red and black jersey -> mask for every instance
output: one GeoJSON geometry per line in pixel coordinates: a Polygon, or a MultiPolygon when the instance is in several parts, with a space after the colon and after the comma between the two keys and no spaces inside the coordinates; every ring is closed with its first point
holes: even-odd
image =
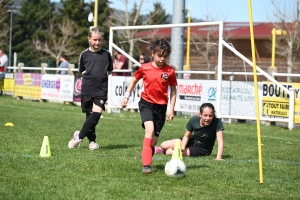
{"type": "Polygon", "coordinates": [[[99,51],[93,52],[87,49],[80,54],[78,66],[79,70],[82,74],[82,82],[81,95],[92,95],[102,97],[107,97],[108,87],[108,72],[113,70],[112,59],[110,52],[103,48],[102,47],[99,51]]]}
{"type": "Polygon", "coordinates": [[[161,68],[157,68],[152,65],[152,62],[148,63],[146,63],[141,65],[140,69],[134,73],[135,78],[139,80],[139,79],[143,79],[144,89],[144,90],[141,95],[142,98],[147,101],[153,104],[157,104],[164,105],[168,104],[168,92],[169,86],[177,86],[177,80],[176,76],[175,71],[172,67],[166,64],[162,67],[161,68]]]}

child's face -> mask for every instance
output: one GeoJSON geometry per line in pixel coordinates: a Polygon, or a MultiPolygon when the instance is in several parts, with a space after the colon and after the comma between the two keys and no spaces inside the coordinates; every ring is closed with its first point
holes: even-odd
{"type": "Polygon", "coordinates": [[[94,50],[99,50],[101,47],[103,41],[103,37],[99,34],[93,33],[92,32],[91,37],[88,37],[88,40],[90,44],[90,47],[94,50]]]}
{"type": "Polygon", "coordinates": [[[214,117],[214,113],[212,109],[208,107],[204,107],[202,111],[202,113],[200,113],[201,120],[200,124],[203,126],[207,126],[210,125],[210,124],[212,121],[214,117]]]}
{"type": "Polygon", "coordinates": [[[153,58],[153,61],[156,63],[157,67],[162,67],[164,66],[169,55],[170,54],[166,51],[162,52],[156,51],[156,52],[152,54],[153,58]]]}

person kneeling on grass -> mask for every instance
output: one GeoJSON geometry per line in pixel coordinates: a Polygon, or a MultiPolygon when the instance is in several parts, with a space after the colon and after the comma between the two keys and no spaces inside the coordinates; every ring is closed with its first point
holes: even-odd
{"type": "MultiPolygon", "coordinates": [[[[193,156],[193,157],[210,155],[213,149],[216,138],[218,143],[218,150],[216,160],[222,160],[222,156],[224,147],[223,132],[224,128],[222,123],[220,119],[215,117],[215,110],[213,105],[209,103],[205,103],[201,105],[199,115],[191,118],[188,122],[186,126],[186,131],[184,135],[181,139],[181,147],[183,156],[193,156]]],[[[164,153],[167,155],[172,155],[174,148],[175,144],[178,139],[173,139],[162,142],[160,147],[155,147],[155,153],[164,153]]]]}

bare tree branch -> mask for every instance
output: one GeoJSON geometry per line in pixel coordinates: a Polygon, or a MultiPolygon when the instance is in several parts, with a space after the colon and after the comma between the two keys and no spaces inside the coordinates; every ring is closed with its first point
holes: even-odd
{"type": "MultiPolygon", "coordinates": [[[[287,68],[287,73],[292,73],[293,66],[295,61],[299,55],[300,47],[299,29],[300,11],[299,4],[299,0],[291,1],[285,1],[285,5],[278,1],[270,0],[275,9],[274,15],[278,20],[278,22],[272,22],[273,26],[278,30],[285,30],[288,34],[277,37],[276,42],[276,55],[286,58],[287,68]]],[[[292,77],[287,77],[287,82],[292,82],[292,77]]],[[[271,49],[271,47],[269,46],[266,48],[271,49]]]]}
{"type": "Polygon", "coordinates": [[[74,55],[78,53],[73,40],[72,41],[72,37],[79,35],[79,30],[76,25],[71,21],[69,19],[65,19],[60,23],[55,23],[55,22],[51,20],[48,26],[48,29],[43,33],[48,36],[44,39],[34,39],[33,42],[34,45],[36,50],[39,51],[43,52],[56,60],[56,64],[58,67],[60,57],[62,53],[65,53],[69,55],[74,55]]]}

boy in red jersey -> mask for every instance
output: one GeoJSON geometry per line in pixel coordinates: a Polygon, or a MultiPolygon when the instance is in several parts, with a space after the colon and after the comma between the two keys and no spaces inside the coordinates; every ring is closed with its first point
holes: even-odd
{"type": "Polygon", "coordinates": [[[175,70],[170,66],[166,64],[166,60],[171,52],[171,48],[166,39],[158,39],[151,44],[151,54],[153,58],[153,62],[146,63],[141,65],[139,70],[134,73],[134,76],[127,88],[124,99],[122,100],[121,105],[123,108],[127,106],[128,100],[133,89],[140,79],[143,79],[144,89],[141,95],[141,99],[139,103],[139,108],[142,121],[142,126],[145,130],[145,135],[143,143],[142,160],[143,167],[142,172],[146,174],[152,173],[151,167],[152,161],[152,156],[154,153],[154,147],[157,143],[157,140],[165,122],[165,118],[169,123],[174,117],[174,110],[176,99],[176,92],[177,80],[175,70]],[[167,90],[170,86],[170,106],[166,117],[168,99],[169,95],[167,90]]]}

